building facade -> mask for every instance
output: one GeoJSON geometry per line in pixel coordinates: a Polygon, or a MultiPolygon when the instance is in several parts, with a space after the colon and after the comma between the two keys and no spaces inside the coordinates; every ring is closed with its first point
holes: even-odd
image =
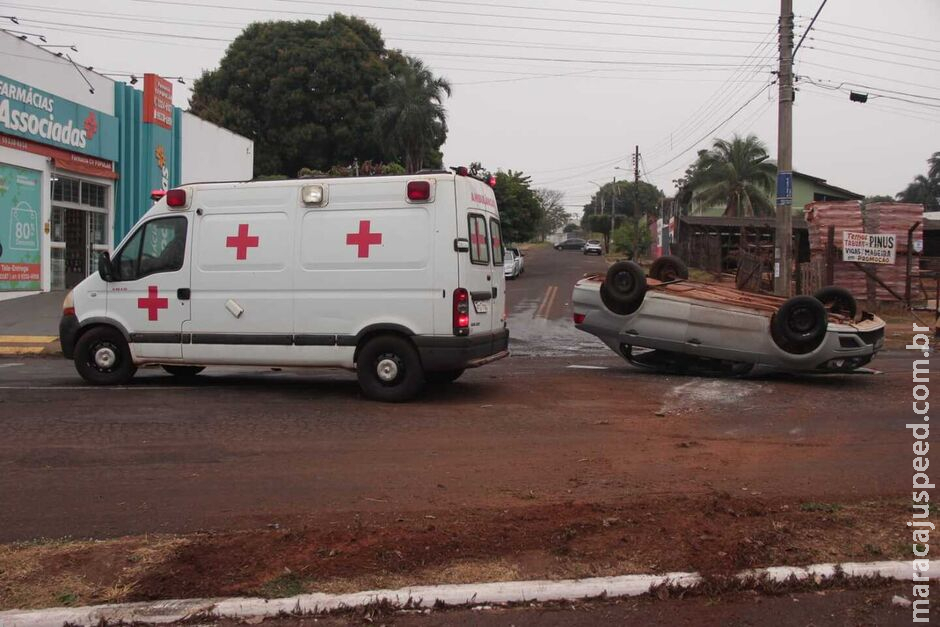
{"type": "Polygon", "coordinates": [[[253,142],[188,114],[172,104],[173,83],[150,73],[144,76],[143,89],[110,79],[8,33],[0,32],[0,299],[44,291],[68,289],[96,270],[99,253],[113,249],[137,220],[151,207],[151,191],[203,180],[249,180],[252,176],[253,142]]]}

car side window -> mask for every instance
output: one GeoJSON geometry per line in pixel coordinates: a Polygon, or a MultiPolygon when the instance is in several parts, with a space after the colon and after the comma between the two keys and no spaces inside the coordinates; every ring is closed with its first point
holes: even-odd
{"type": "Polygon", "coordinates": [[[184,261],[187,225],[187,218],[180,216],[152,220],[142,225],[121,250],[115,255],[114,265],[120,281],[136,280],[155,273],[176,271],[181,269],[184,261]]]}
{"type": "Polygon", "coordinates": [[[487,238],[487,227],[485,218],[477,214],[468,214],[468,220],[470,247],[470,259],[473,264],[485,265],[489,265],[490,261],[489,246],[487,238]]]}
{"type": "Polygon", "coordinates": [[[491,243],[494,265],[501,265],[504,261],[504,252],[501,234],[501,227],[499,222],[494,219],[490,219],[490,225],[491,243]]]}

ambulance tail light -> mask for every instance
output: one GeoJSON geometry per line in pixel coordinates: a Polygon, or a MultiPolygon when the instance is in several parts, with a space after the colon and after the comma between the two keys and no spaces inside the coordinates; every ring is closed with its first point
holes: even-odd
{"type": "Polygon", "coordinates": [[[470,321],[470,314],[469,310],[470,304],[470,296],[468,291],[464,288],[459,288],[454,291],[453,298],[453,319],[454,335],[461,336],[465,336],[469,335],[470,321]]]}
{"type": "Polygon", "coordinates": [[[172,208],[182,208],[187,206],[187,195],[185,189],[172,189],[167,191],[165,196],[168,206],[172,208]]]}
{"type": "Polygon", "coordinates": [[[407,196],[409,201],[414,202],[428,202],[431,198],[431,181],[421,180],[419,181],[409,181],[407,185],[407,196]]]}
{"type": "Polygon", "coordinates": [[[63,302],[62,309],[63,316],[75,316],[74,298],[71,289],[67,294],[63,302]]]}

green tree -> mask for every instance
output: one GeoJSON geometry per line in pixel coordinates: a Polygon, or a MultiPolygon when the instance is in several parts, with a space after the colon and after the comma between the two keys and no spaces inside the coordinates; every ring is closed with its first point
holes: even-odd
{"type": "Polygon", "coordinates": [[[664,195],[657,187],[643,181],[636,183],[629,181],[619,181],[605,184],[592,197],[589,203],[584,206],[584,215],[603,214],[609,216],[613,205],[615,215],[630,216],[634,217],[652,215],[658,215],[659,204],[664,195]]]}
{"type": "Polygon", "coordinates": [[[250,138],[255,142],[254,169],[256,175],[280,174],[294,176],[303,166],[325,172],[337,164],[350,165],[354,159],[378,161],[397,160],[375,133],[377,112],[386,103],[376,99],[377,88],[406,63],[400,53],[387,50],[379,30],[358,18],[335,14],[322,21],[277,21],[251,24],[230,44],[217,69],[206,72],[196,81],[189,109],[198,116],[250,138]]]}
{"type": "Polygon", "coordinates": [[[940,152],[936,152],[927,160],[928,166],[927,176],[919,175],[901,192],[896,195],[897,199],[902,202],[922,203],[928,211],[940,210],[940,152]]]}
{"type": "Polygon", "coordinates": [[[621,225],[613,232],[612,236],[613,250],[619,253],[625,253],[631,259],[637,259],[640,253],[646,250],[652,242],[652,236],[649,228],[645,228],[647,224],[628,221],[621,225]],[[638,225],[641,227],[637,230],[638,225]]]}
{"type": "Polygon", "coordinates": [[[395,147],[394,154],[403,155],[407,172],[414,173],[424,168],[426,163],[435,167],[440,167],[440,154],[438,150],[445,140],[447,131],[446,114],[443,104],[444,97],[451,95],[451,85],[446,79],[434,76],[421,60],[406,56],[405,62],[395,68],[391,77],[377,88],[376,94],[385,104],[378,112],[378,130],[383,141],[395,147]]]}
{"type": "Polygon", "coordinates": [[[602,235],[604,242],[604,249],[610,251],[611,220],[609,215],[595,214],[586,214],[582,215],[581,224],[581,228],[588,233],[598,233],[602,235]]]}
{"type": "MultiPolygon", "coordinates": [[[[500,215],[503,239],[507,244],[529,241],[535,237],[542,217],[542,207],[536,194],[530,185],[531,179],[520,171],[510,170],[506,171],[498,170],[495,176],[496,182],[494,191],[500,215]]],[[[471,176],[486,179],[493,175],[479,162],[472,162],[468,169],[471,176]]]]}
{"type": "Polygon", "coordinates": [[[572,222],[565,225],[563,229],[563,233],[570,233],[575,232],[581,229],[580,225],[572,222]]]}
{"type": "Polygon", "coordinates": [[[706,205],[725,204],[724,215],[734,217],[772,214],[774,207],[770,195],[774,187],[777,170],[775,164],[770,161],[765,144],[753,134],[743,137],[735,134],[731,141],[716,139],[711,149],[700,155],[697,165],[698,184],[694,192],[694,198],[706,205]]]}
{"type": "Polygon", "coordinates": [[[538,200],[540,205],[541,217],[537,229],[538,236],[543,240],[550,234],[565,226],[569,220],[563,204],[564,196],[564,192],[543,188],[535,189],[535,195],[538,200]]]}

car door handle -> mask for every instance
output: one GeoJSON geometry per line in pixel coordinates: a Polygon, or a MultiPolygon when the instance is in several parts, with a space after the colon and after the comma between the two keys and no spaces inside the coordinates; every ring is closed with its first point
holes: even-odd
{"type": "Polygon", "coordinates": [[[191,292],[190,288],[179,288],[177,291],[177,296],[179,300],[190,300],[191,296],[191,292]]]}
{"type": "Polygon", "coordinates": [[[687,340],[687,343],[694,345],[700,345],[703,343],[699,340],[694,338],[687,340]]]}
{"type": "Polygon", "coordinates": [[[477,302],[490,300],[492,297],[492,293],[484,291],[475,291],[471,292],[471,296],[472,300],[477,302]]]}
{"type": "Polygon", "coordinates": [[[494,286],[493,288],[492,286],[492,298],[495,299],[498,297],[498,288],[494,286]]]}

